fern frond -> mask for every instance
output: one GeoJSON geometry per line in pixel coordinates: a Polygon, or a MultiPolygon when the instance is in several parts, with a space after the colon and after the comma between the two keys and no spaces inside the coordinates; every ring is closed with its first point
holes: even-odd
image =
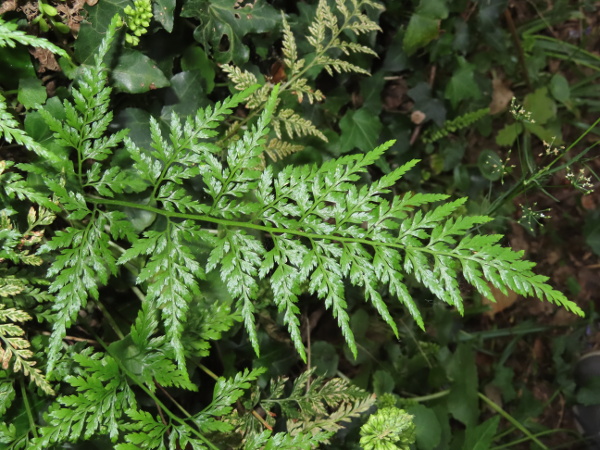
{"type": "MultiPolygon", "coordinates": [[[[13,364],[12,371],[17,372],[22,371],[25,376],[29,376],[32,382],[49,395],[54,395],[54,391],[40,370],[34,367],[36,363],[30,360],[34,354],[29,349],[30,345],[29,341],[21,337],[25,334],[23,329],[13,323],[2,323],[0,326],[0,340],[3,344],[0,347],[0,361],[4,370],[8,369],[12,360],[13,364]]],[[[22,322],[31,320],[31,316],[25,312],[14,308],[6,308],[0,303],[0,321],[22,322]]],[[[3,296],[16,295],[22,291],[19,289],[7,292],[5,283],[5,280],[0,279],[0,292],[3,296]]]]}
{"type": "Polygon", "coordinates": [[[26,147],[28,150],[32,151],[45,160],[54,165],[60,164],[60,158],[56,155],[48,150],[38,143],[22,130],[18,121],[8,112],[6,100],[0,93],[0,137],[4,138],[8,143],[15,142],[26,147]]]}
{"type": "Polygon", "coordinates": [[[276,405],[288,419],[286,425],[288,433],[292,436],[306,434],[310,435],[323,433],[320,442],[324,442],[348,422],[369,410],[375,404],[375,397],[369,395],[346,380],[340,378],[336,378],[326,381],[322,376],[311,379],[314,374],[314,370],[303,372],[294,382],[290,394],[284,396],[284,386],[287,381],[286,377],[271,381],[271,395],[260,402],[262,407],[271,412],[276,405]]]}
{"type": "Polygon", "coordinates": [[[305,146],[298,145],[283,141],[274,138],[274,139],[269,140],[265,148],[265,151],[272,161],[277,161],[282,159],[303,149],[305,146]]]}
{"type": "Polygon", "coordinates": [[[295,135],[299,137],[304,136],[315,136],[328,143],[327,137],[309,120],[303,118],[292,110],[290,109],[284,109],[279,111],[277,116],[274,117],[273,122],[273,127],[276,134],[279,139],[282,139],[282,134],[281,130],[282,125],[291,139],[295,135]]]}
{"type": "Polygon", "coordinates": [[[46,415],[47,425],[40,428],[41,436],[33,440],[37,448],[49,448],[52,444],[60,442],[73,442],[82,438],[89,439],[96,434],[108,434],[114,443],[119,433],[119,423],[125,411],[136,408],[137,405],[134,394],[126,378],[121,372],[117,363],[112,357],[99,353],[92,353],[90,348],[72,356],[81,367],[82,373],[77,376],[69,376],[64,380],[76,390],[75,394],[59,397],[58,404],[54,404],[46,415]]]}
{"type": "Polygon", "coordinates": [[[6,23],[0,16],[0,47],[15,47],[16,43],[27,46],[43,48],[70,60],[70,58],[66,51],[45,39],[29,35],[24,32],[17,29],[17,24],[13,23],[6,23]]]}
{"type": "Polygon", "coordinates": [[[423,142],[427,143],[431,143],[443,138],[449,134],[468,127],[482,118],[488,115],[490,111],[489,108],[483,108],[478,110],[466,113],[452,120],[445,122],[443,128],[435,130],[429,129],[422,137],[423,142]]]}

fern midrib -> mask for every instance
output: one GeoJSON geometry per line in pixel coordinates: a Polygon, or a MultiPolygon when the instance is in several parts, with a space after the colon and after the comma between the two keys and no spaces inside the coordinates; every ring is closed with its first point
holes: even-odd
{"type": "Polygon", "coordinates": [[[496,264],[495,260],[485,260],[472,256],[463,255],[452,252],[447,252],[430,249],[426,247],[420,247],[388,242],[383,242],[361,238],[348,237],[332,235],[326,235],[291,229],[271,227],[252,223],[218,218],[205,215],[167,211],[147,205],[140,204],[119,200],[99,198],[86,196],[85,200],[96,205],[111,205],[144,210],[158,214],[168,218],[178,218],[204,222],[214,223],[219,225],[243,228],[248,228],[269,233],[278,234],[286,234],[308,238],[309,240],[318,239],[342,242],[358,243],[374,247],[385,247],[398,249],[407,252],[413,251],[426,253],[437,256],[447,256],[455,259],[464,260],[470,260],[480,264],[484,263],[489,266],[502,270],[516,270],[496,264]]]}

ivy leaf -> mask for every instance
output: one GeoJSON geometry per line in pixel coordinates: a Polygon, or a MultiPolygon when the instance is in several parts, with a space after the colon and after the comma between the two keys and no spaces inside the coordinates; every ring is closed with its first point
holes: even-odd
{"type": "Polygon", "coordinates": [[[459,67],[452,76],[446,87],[445,98],[449,99],[453,108],[457,107],[460,101],[469,99],[474,100],[478,99],[482,96],[480,90],[474,79],[475,65],[467,63],[463,57],[458,58],[459,67]]]}
{"type": "Polygon", "coordinates": [[[157,66],[156,62],[137,50],[127,49],[121,54],[115,67],[112,72],[112,77],[114,81],[114,86],[121,91],[134,94],[146,92],[151,90],[169,86],[169,82],[163,73],[157,66]]]}
{"type": "Polygon", "coordinates": [[[160,22],[163,26],[165,30],[169,33],[173,31],[174,19],[174,11],[176,4],[176,0],[155,0],[153,3],[153,11],[154,19],[160,22]]]}
{"type": "Polygon", "coordinates": [[[281,15],[277,10],[263,0],[256,0],[252,5],[238,6],[238,0],[187,0],[183,6],[181,17],[195,17],[202,22],[194,32],[194,38],[207,49],[212,51],[214,60],[218,63],[227,63],[232,61],[237,65],[241,65],[249,59],[249,48],[243,44],[242,38],[249,33],[262,33],[273,31],[281,21],[281,15]],[[220,47],[226,38],[228,46],[225,50],[220,47]]]}
{"type": "Polygon", "coordinates": [[[441,20],[448,17],[448,8],[446,4],[446,0],[421,0],[415,12],[411,17],[405,33],[403,45],[405,52],[409,55],[413,54],[418,49],[423,47],[435,39],[439,36],[441,20]]]}
{"type": "Polygon", "coordinates": [[[349,110],[340,121],[339,125],[341,130],[340,144],[340,152],[344,153],[352,150],[357,147],[364,152],[367,152],[376,146],[377,140],[383,126],[377,116],[365,108],[355,110],[349,110]]]}
{"type": "Polygon", "coordinates": [[[45,102],[47,97],[46,88],[43,86],[42,81],[36,78],[23,78],[19,80],[18,99],[26,109],[30,109],[45,102]]]}

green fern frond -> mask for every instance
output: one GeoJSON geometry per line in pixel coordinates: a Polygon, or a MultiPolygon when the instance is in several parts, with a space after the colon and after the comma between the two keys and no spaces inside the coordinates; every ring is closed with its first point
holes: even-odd
{"type": "MultiPolygon", "coordinates": [[[[446,195],[407,193],[389,200],[385,197],[401,177],[417,164],[416,160],[405,164],[368,186],[355,185],[362,175],[393,143],[387,143],[366,154],[345,156],[325,163],[320,167],[287,167],[275,176],[271,167],[258,171],[268,116],[276,102],[271,96],[270,104],[256,126],[234,143],[223,161],[216,160],[211,146],[199,147],[193,160],[198,166],[180,167],[177,173],[184,173],[197,167],[211,199],[206,205],[191,201],[171,202],[159,193],[176,184],[160,174],[160,164],[153,175],[154,162],[142,159],[139,148],[132,154],[133,160],[146,161],[138,167],[154,186],[155,200],[163,204],[161,208],[120,201],[86,198],[90,203],[112,204],[148,210],[167,217],[167,229],[181,234],[174,237],[159,231],[149,232],[119,259],[121,264],[137,256],[151,255],[139,281],[149,282],[148,295],[153,300],[170,291],[174,301],[158,303],[168,324],[168,333],[176,348],[188,297],[196,295],[197,280],[205,271],[218,270],[231,295],[235,298],[254,348],[258,352],[253,306],[258,292],[257,278],[267,278],[297,351],[304,357],[296,303],[302,286],[306,285],[309,292],[324,300],[326,307],[332,311],[352,352],[356,352],[345,301],[345,283],[364,289],[364,295],[397,334],[396,323],[381,295],[384,287],[406,307],[420,327],[425,328],[419,310],[403,280],[408,273],[440,299],[463,311],[459,279],[460,274],[484,296],[491,297],[488,282],[500,289],[511,289],[522,295],[544,298],[581,315],[581,310],[563,295],[545,283],[547,279],[532,272],[534,264],[521,259],[522,254],[500,246],[498,235],[469,236],[469,230],[492,219],[483,216],[454,217],[465,199],[434,205],[447,199],[446,195]],[[212,249],[204,267],[196,262],[193,255],[186,253],[184,242],[202,241],[212,249]],[[219,225],[218,235],[197,230],[192,223],[202,221],[219,225]],[[262,231],[273,244],[269,251],[254,231],[262,231]],[[171,221],[177,218],[187,219],[177,225],[171,221]],[[179,243],[175,251],[169,241],[179,243]],[[173,281],[168,273],[178,274],[173,281]]],[[[183,354],[179,348],[178,360],[181,365],[183,354]]],[[[172,128],[173,135],[181,133],[172,128]]]]}
{"type": "Polygon", "coordinates": [[[70,60],[70,58],[66,51],[45,39],[29,35],[24,32],[17,29],[17,24],[13,23],[6,23],[0,16],[0,47],[15,47],[16,43],[27,46],[43,48],[70,60]]]}
{"type": "Polygon", "coordinates": [[[455,133],[455,132],[468,127],[482,118],[488,115],[490,111],[489,108],[483,108],[478,110],[466,113],[450,121],[445,122],[443,127],[441,129],[433,130],[429,129],[422,137],[423,142],[427,143],[431,143],[441,139],[451,133],[455,133]]]}
{"type": "Polygon", "coordinates": [[[125,411],[137,407],[134,394],[126,377],[121,373],[116,359],[101,353],[92,353],[89,348],[80,353],[73,355],[75,362],[79,364],[82,370],[81,374],[77,376],[69,376],[64,380],[76,390],[75,394],[60,397],[46,414],[47,425],[40,428],[41,435],[33,441],[38,448],[48,448],[55,443],[74,442],[80,439],[89,439],[96,434],[108,435],[114,443],[119,433],[119,424],[125,411]]]}

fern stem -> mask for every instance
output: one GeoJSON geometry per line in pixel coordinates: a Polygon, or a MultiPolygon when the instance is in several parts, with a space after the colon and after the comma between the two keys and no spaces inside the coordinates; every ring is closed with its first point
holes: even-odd
{"type": "Polygon", "coordinates": [[[21,393],[24,405],[30,426],[31,432],[34,438],[38,438],[37,428],[31,409],[24,383],[24,381],[21,377],[20,382],[21,393]]]}
{"type": "Polygon", "coordinates": [[[166,397],[184,414],[187,418],[191,418],[192,417],[190,413],[180,404],[164,389],[164,387],[157,383],[156,384],[157,386],[166,397]]]}
{"type": "Polygon", "coordinates": [[[95,300],[96,304],[98,308],[102,313],[117,336],[122,341],[125,337],[124,333],[122,332],[116,322],[112,316],[109,312],[99,300],[95,300]]]}
{"type": "Polygon", "coordinates": [[[490,408],[499,414],[528,437],[528,439],[536,443],[539,447],[543,449],[548,450],[548,447],[538,440],[536,436],[534,435],[518,421],[498,405],[482,393],[478,393],[479,398],[483,400],[490,408]]]}
{"type": "MultiPolygon", "coordinates": [[[[456,253],[430,249],[426,247],[414,247],[409,245],[378,241],[362,238],[348,237],[329,234],[329,235],[320,234],[285,228],[278,228],[261,225],[245,221],[238,221],[218,218],[200,214],[182,213],[165,210],[150,206],[121,200],[108,199],[86,196],[85,200],[97,205],[111,205],[146,210],[163,216],[167,218],[176,218],[213,223],[223,226],[246,228],[273,234],[284,234],[303,237],[312,240],[317,239],[322,240],[352,243],[358,243],[374,247],[378,246],[397,249],[405,251],[416,251],[438,256],[445,256],[461,260],[471,260],[479,263],[482,261],[474,256],[461,255],[456,253]]],[[[494,261],[488,261],[486,263],[496,268],[494,261]]]]}
{"type": "Polygon", "coordinates": [[[196,363],[199,368],[216,381],[219,377],[213,372],[211,370],[201,363],[196,363]]]}

